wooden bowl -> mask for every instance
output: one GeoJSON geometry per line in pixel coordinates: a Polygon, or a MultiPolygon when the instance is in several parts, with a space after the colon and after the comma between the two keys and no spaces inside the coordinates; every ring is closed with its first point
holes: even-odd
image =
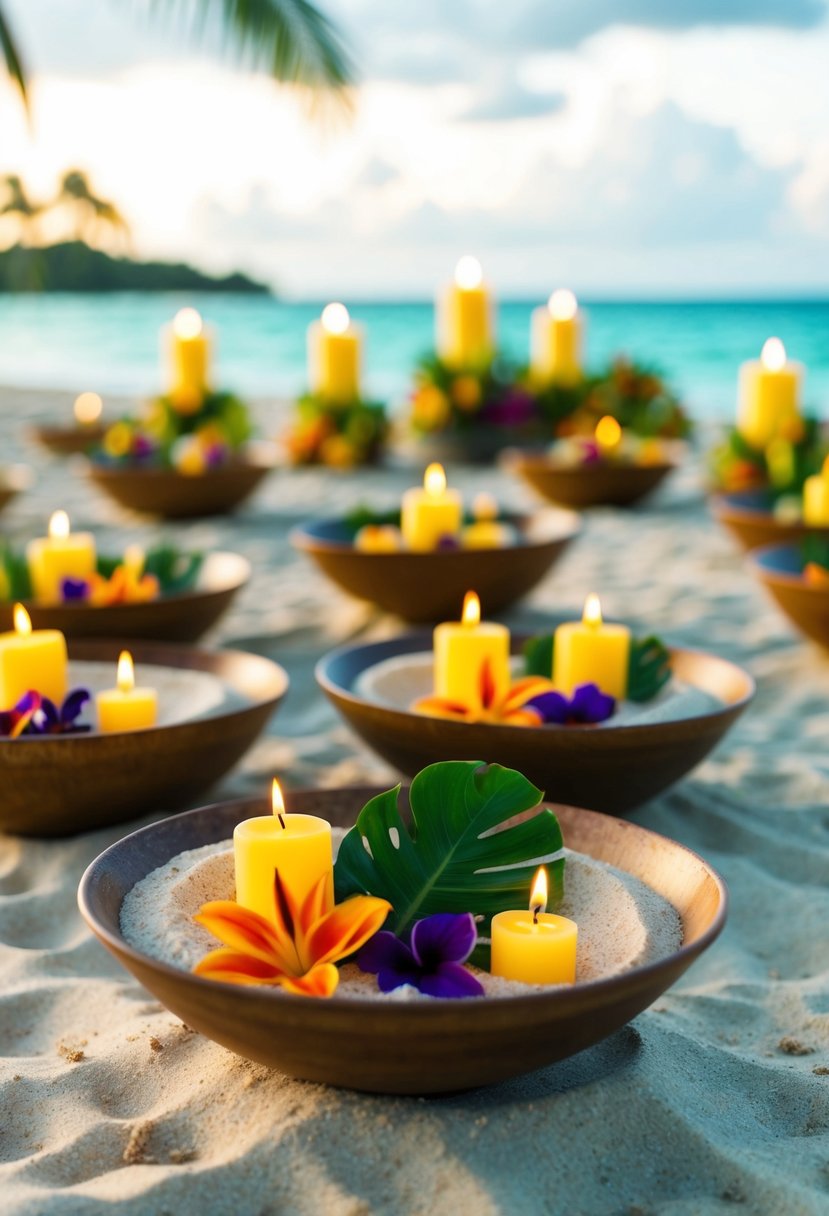
{"type": "Polygon", "coordinates": [[[519,533],[520,543],[497,549],[466,549],[420,553],[365,553],[355,549],[345,520],[317,520],[293,531],[291,539],[296,548],[308,553],[327,576],[347,592],[409,622],[424,623],[457,618],[466,590],[477,590],[487,614],[495,613],[523,597],[541,580],[580,531],[580,520],[573,512],[547,511],[535,516],[510,516],[506,519],[519,533]]]}
{"type": "MultiPolygon", "coordinates": [[[[86,870],[79,888],[80,909],[91,929],[128,971],[182,1021],[233,1052],[298,1078],[371,1092],[405,1094],[436,1094],[490,1084],[555,1063],[600,1041],[644,1010],[674,983],[719,934],[725,922],[727,897],[723,882],[707,863],[684,847],[636,825],[591,812],[555,805],[567,846],[636,876],[667,899],[681,913],[683,944],[673,955],[613,977],[519,997],[457,1001],[387,1002],[347,998],[316,999],[213,982],[155,960],[131,947],[120,932],[120,910],[126,895],[138,881],[182,851],[229,839],[237,821],[270,810],[265,801],[245,800],[192,811],[143,828],[110,847],[86,870]]],[[[325,817],[337,826],[348,827],[375,789],[311,791],[291,794],[292,809],[325,817]]]]}
{"type": "MultiPolygon", "coordinates": [[[[191,590],[143,604],[122,604],[98,607],[72,601],[47,607],[28,600],[26,606],[35,629],[58,629],[70,638],[110,638],[122,640],[141,639],[174,642],[193,642],[199,639],[227,610],[240,589],[250,580],[251,568],[246,558],[230,552],[214,552],[206,555],[196,584],[191,590]]],[[[4,602],[0,607],[0,632],[13,629],[13,604],[4,602]]]]}
{"type": "Polygon", "coordinates": [[[19,494],[30,488],[33,482],[33,474],[27,465],[14,465],[0,468],[0,512],[19,494]]]}
{"type": "MultiPolygon", "coordinates": [[[[431,762],[480,756],[518,770],[546,792],[569,804],[605,809],[614,814],[626,813],[666,789],[702,761],[754,697],[754,681],[741,668],[712,655],[685,649],[672,649],[672,668],[679,679],[719,698],[722,706],[698,716],[678,720],[593,728],[549,726],[534,728],[461,722],[435,718],[376,704],[353,691],[361,674],[383,660],[431,650],[429,635],[413,634],[377,643],[339,649],[324,657],[316,666],[317,681],[344,718],[367,744],[402,773],[411,776],[431,762]]],[[[520,653],[524,639],[512,638],[513,653],[520,653]]]]}
{"type": "Polygon", "coordinates": [[[547,501],[573,508],[583,508],[597,506],[628,506],[637,502],[653,491],[677,466],[671,462],[648,465],[630,465],[599,462],[576,466],[570,466],[555,462],[546,454],[530,452],[508,453],[503,460],[506,468],[520,476],[547,501]]]}
{"type": "Polygon", "coordinates": [[[751,571],[769,591],[783,611],[800,631],[823,647],[829,648],[829,588],[808,583],[803,576],[804,560],[796,544],[777,544],[756,549],[750,553],[748,560],[751,571]]]}
{"type": "Polygon", "coordinates": [[[122,506],[134,511],[167,519],[197,518],[230,513],[246,500],[277,463],[276,447],[254,444],[245,456],[198,476],[185,476],[174,469],[149,467],[143,468],[111,467],[89,462],[88,475],[91,481],[122,506]]]}
{"type": "Polygon", "coordinates": [[[776,518],[771,509],[768,493],[762,489],[738,493],[713,496],[712,509],[715,518],[729,530],[746,550],[793,541],[809,534],[823,535],[829,540],[829,527],[806,526],[802,521],[790,522],[776,518]]]}
{"type": "MultiPolygon", "coordinates": [[[[129,733],[28,737],[0,740],[0,763],[3,773],[3,793],[0,799],[0,831],[38,837],[62,836],[118,823],[142,813],[181,806],[207,791],[238,762],[262,730],[288,689],[288,676],[280,666],[259,656],[236,651],[205,652],[186,647],[141,642],[131,649],[137,664],[156,664],[175,669],[205,672],[220,678],[240,702],[212,715],[129,733]]],[[[117,641],[74,641],[69,644],[70,660],[111,662],[113,673],[121,646],[117,641]]]]}
{"type": "Polygon", "coordinates": [[[85,453],[101,444],[108,428],[104,423],[88,426],[37,425],[31,428],[30,433],[37,443],[57,456],[67,456],[85,453]]]}

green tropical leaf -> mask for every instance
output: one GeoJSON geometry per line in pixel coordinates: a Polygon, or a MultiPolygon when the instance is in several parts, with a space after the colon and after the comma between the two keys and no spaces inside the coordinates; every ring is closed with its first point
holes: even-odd
{"type": "Polygon", "coordinates": [[[149,550],[146,555],[145,566],[145,573],[155,576],[158,580],[161,591],[165,594],[177,594],[191,589],[194,584],[203,563],[203,554],[199,552],[185,552],[170,544],[164,544],[149,550]]]}
{"type": "Polygon", "coordinates": [[[627,699],[634,702],[640,703],[652,700],[671,678],[671,666],[670,653],[658,637],[651,635],[642,639],[633,639],[631,644],[629,664],[627,699]]]}
{"type": "MultiPolygon", "coordinates": [[[[501,911],[528,906],[531,881],[540,861],[561,851],[563,838],[555,815],[547,809],[510,826],[509,820],[539,805],[543,793],[518,772],[498,765],[483,766],[479,761],[451,761],[430,765],[413,778],[410,793],[412,829],[405,824],[398,807],[400,785],[369,800],[340,846],[334,873],[337,901],[362,892],[387,899],[393,907],[386,926],[400,934],[417,920],[437,912],[470,913],[481,918],[480,932],[488,937],[491,917],[501,911]]],[[[564,858],[547,862],[551,907],[560,900],[563,889],[564,858]]]]}
{"type": "Polygon", "coordinates": [[[529,676],[538,676],[549,679],[551,675],[553,666],[553,652],[554,638],[552,633],[535,636],[524,643],[523,652],[525,663],[525,674],[529,676]]]}

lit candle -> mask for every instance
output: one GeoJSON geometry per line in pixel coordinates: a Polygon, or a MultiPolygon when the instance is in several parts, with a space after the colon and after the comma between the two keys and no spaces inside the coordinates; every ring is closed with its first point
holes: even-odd
{"type": "Polygon", "coordinates": [[[409,549],[416,551],[432,551],[443,537],[457,537],[462,525],[463,505],[460,493],[447,488],[445,472],[440,463],[433,463],[425,470],[423,487],[413,487],[405,492],[402,499],[401,528],[404,540],[409,549]]]}
{"type": "Polygon", "coordinates": [[[499,507],[496,499],[490,493],[482,492],[475,497],[472,508],[474,522],[463,529],[462,540],[465,547],[474,549],[499,548],[509,544],[512,538],[512,530],[505,524],[498,522],[499,507]]]}
{"type": "Polygon", "coordinates": [[[600,455],[606,459],[612,459],[619,451],[623,436],[621,427],[617,420],[608,415],[601,418],[595,428],[594,437],[600,455]]]}
{"type": "Polygon", "coordinates": [[[275,887],[274,872],[278,871],[283,886],[297,904],[301,904],[323,875],[327,876],[325,911],[334,906],[331,825],[325,819],[305,814],[286,813],[282,793],[278,782],[274,779],[272,787],[272,815],[257,817],[243,821],[236,826],[233,838],[237,903],[272,921],[274,914],[275,887]]]}
{"type": "Polygon", "coordinates": [[[87,580],[95,573],[97,565],[95,542],[91,533],[71,533],[68,515],[63,511],[56,511],[49,520],[48,537],[35,539],[29,543],[26,553],[30,579],[35,600],[44,604],[53,604],[63,602],[63,583],[66,578],[87,580]]]}
{"type": "Polygon", "coordinates": [[[489,362],[494,352],[494,309],[490,293],[484,282],[481,265],[474,257],[464,256],[457,263],[454,280],[439,296],[436,314],[436,346],[439,357],[452,367],[479,367],[489,362]]]}
{"type": "Polygon", "coordinates": [[[196,413],[202,406],[209,390],[211,347],[211,341],[199,313],[194,308],[184,308],[179,311],[173,321],[170,339],[170,352],[172,379],[169,395],[177,410],[185,414],[196,413]]]}
{"type": "Polygon", "coordinates": [[[510,637],[508,629],[502,624],[481,621],[480,601],[476,593],[471,591],[465,595],[461,622],[444,622],[435,628],[433,638],[434,660],[434,694],[477,710],[483,707],[485,685],[489,684],[497,697],[504,695],[510,684],[510,668],[509,661],[510,637]]]}
{"type": "Polygon", "coordinates": [[[347,308],[340,303],[331,303],[324,308],[320,320],[312,323],[308,330],[308,366],[311,391],[333,404],[348,404],[360,399],[362,336],[360,330],[351,320],[347,308]]]}
{"type": "Polygon", "coordinates": [[[127,732],[149,728],[156,724],[158,707],[157,693],[153,688],[135,686],[134,666],[131,654],[123,650],[118,661],[115,689],[103,691],[96,695],[96,704],[99,728],[102,733],[114,733],[127,732]]]}
{"type": "Polygon", "coordinates": [[[14,609],[14,632],[0,635],[0,709],[10,709],[30,690],[36,691],[59,706],[65,698],[68,688],[68,662],[66,642],[63,634],[56,630],[32,630],[31,621],[24,607],[18,603],[14,609]]]}
{"type": "Polygon", "coordinates": [[[578,929],[577,923],[567,918],[546,912],[547,898],[547,873],[543,866],[536,874],[531,893],[529,910],[506,911],[495,915],[491,923],[491,975],[533,984],[571,984],[575,981],[578,929]]]}
{"type": "Polygon", "coordinates": [[[577,384],[582,377],[581,356],[583,321],[575,295],[570,290],[560,289],[550,295],[547,305],[534,310],[531,325],[531,371],[533,379],[542,384],[555,384],[570,386],[577,384]]]}
{"type": "Polygon", "coordinates": [[[796,438],[801,426],[800,407],[803,373],[802,364],[787,360],[785,348],[779,338],[769,338],[763,346],[760,361],[754,360],[742,363],[739,379],[738,429],[749,445],[762,450],[778,435],[791,439],[796,438]]]}
{"type": "Polygon", "coordinates": [[[824,462],[820,473],[809,477],[804,481],[803,498],[803,520],[806,525],[815,526],[829,526],[829,456],[824,462]]]}
{"type": "Polygon", "coordinates": [[[97,393],[91,392],[84,392],[79,394],[74,403],[74,414],[77,425],[82,428],[90,428],[100,421],[103,408],[102,398],[97,393]]]}
{"type": "Polygon", "coordinates": [[[627,690],[631,633],[625,625],[603,623],[599,597],[590,593],[585,602],[582,621],[562,624],[555,630],[554,641],[553,680],[557,689],[569,696],[580,685],[591,683],[595,684],[606,694],[623,700],[627,690]]]}

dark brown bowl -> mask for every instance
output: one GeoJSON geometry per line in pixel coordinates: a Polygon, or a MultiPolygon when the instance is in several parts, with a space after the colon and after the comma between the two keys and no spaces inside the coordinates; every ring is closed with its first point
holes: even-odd
{"type": "Polygon", "coordinates": [[[475,589],[488,613],[496,613],[526,595],[541,580],[580,531],[578,515],[562,511],[547,511],[535,516],[511,516],[506,518],[518,531],[521,543],[497,549],[465,549],[424,553],[365,553],[355,549],[345,520],[320,520],[294,530],[291,539],[296,548],[308,553],[327,576],[348,593],[416,624],[457,618],[466,590],[475,589]]]}
{"type": "MultiPolygon", "coordinates": [[[[138,881],[182,851],[229,839],[237,821],[269,810],[267,803],[248,799],[193,811],[143,828],[110,847],[86,870],[79,888],[79,905],[88,925],[125,968],[187,1025],[232,1051],[298,1078],[371,1092],[405,1094],[437,1094],[489,1084],[552,1064],[603,1040],[654,1002],[717,937],[725,923],[727,896],[723,881],[705,861],[679,844],[636,825],[596,813],[556,805],[567,846],[636,876],[673,904],[682,917],[683,943],[673,955],[611,978],[509,999],[381,1003],[367,999],[315,999],[213,982],[161,963],[129,946],[120,931],[120,910],[126,895],[138,881]]],[[[292,809],[325,817],[337,826],[348,827],[375,789],[311,791],[291,794],[292,809]]]]}
{"type": "Polygon", "coordinates": [[[593,464],[572,467],[557,463],[544,454],[529,452],[507,453],[504,459],[504,466],[521,477],[548,502],[575,508],[599,506],[630,506],[652,492],[677,466],[670,462],[648,465],[629,465],[598,462],[593,464]]]}
{"type": "MultiPolygon", "coordinates": [[[[461,722],[429,717],[376,704],[353,692],[361,673],[383,660],[432,649],[429,635],[412,634],[383,642],[339,649],[324,657],[316,667],[316,679],[336,708],[365,742],[400,771],[410,777],[431,762],[480,756],[520,771],[549,795],[568,804],[604,809],[615,814],[624,814],[665,790],[699,763],[717,743],[753,698],[755,684],[748,674],[730,662],[703,652],[673,648],[672,667],[678,678],[721,699],[723,706],[702,715],[674,721],[591,729],[553,726],[534,728],[461,722]]],[[[520,653],[523,638],[512,638],[513,653],[520,653]]]]}
{"type": "Polygon", "coordinates": [[[30,488],[33,482],[33,476],[31,470],[26,465],[14,465],[0,468],[0,512],[19,494],[30,488]]]}
{"type": "MultiPolygon", "coordinates": [[[[4,777],[0,805],[0,831],[40,837],[68,835],[118,823],[142,813],[181,807],[207,791],[244,756],[288,690],[288,676],[280,666],[262,657],[238,651],[205,652],[193,648],[143,642],[131,648],[137,664],[156,664],[175,669],[204,671],[219,677],[244,703],[203,718],[127,733],[31,737],[0,741],[0,765],[4,777]]],[[[114,670],[121,647],[117,641],[70,641],[70,659],[111,662],[114,670]]]]}
{"type": "Polygon", "coordinates": [[[824,535],[829,541],[829,527],[806,526],[802,521],[792,522],[777,519],[771,510],[769,497],[766,491],[758,490],[717,496],[712,499],[712,510],[715,518],[729,530],[746,550],[794,541],[808,534],[824,535]]]}
{"type": "Polygon", "coordinates": [[[134,511],[167,519],[197,518],[230,513],[248,498],[277,463],[276,449],[268,445],[253,445],[247,456],[197,476],[186,476],[170,468],[142,468],[108,467],[90,461],[87,473],[91,481],[122,506],[134,511]]]}
{"type": "Polygon", "coordinates": [[[83,427],[78,426],[38,425],[30,429],[31,436],[43,447],[58,456],[66,456],[82,454],[100,445],[106,433],[106,424],[97,424],[83,427]]]}
{"type": "MultiPolygon", "coordinates": [[[[47,607],[27,600],[26,606],[35,629],[58,629],[70,638],[88,638],[129,640],[138,639],[178,642],[193,642],[199,639],[227,610],[240,589],[249,581],[251,570],[249,562],[240,555],[228,552],[216,552],[206,555],[196,586],[186,593],[166,596],[148,603],[93,607],[81,602],[68,602],[47,607]]],[[[0,632],[13,629],[13,604],[4,603],[0,605],[0,632]]]]}
{"type": "Polygon", "coordinates": [[[829,648],[829,588],[808,583],[803,576],[804,562],[798,546],[794,544],[776,544],[757,549],[750,553],[748,560],[751,571],[767,589],[783,611],[801,632],[824,647],[829,648]]]}

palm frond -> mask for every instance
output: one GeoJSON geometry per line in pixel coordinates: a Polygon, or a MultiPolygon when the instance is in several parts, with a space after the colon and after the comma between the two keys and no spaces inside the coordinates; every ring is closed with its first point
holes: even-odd
{"type": "Polygon", "coordinates": [[[28,100],[26,80],[26,72],[13,35],[7,19],[0,9],[0,50],[8,73],[20,92],[24,104],[28,110],[28,100]]]}

